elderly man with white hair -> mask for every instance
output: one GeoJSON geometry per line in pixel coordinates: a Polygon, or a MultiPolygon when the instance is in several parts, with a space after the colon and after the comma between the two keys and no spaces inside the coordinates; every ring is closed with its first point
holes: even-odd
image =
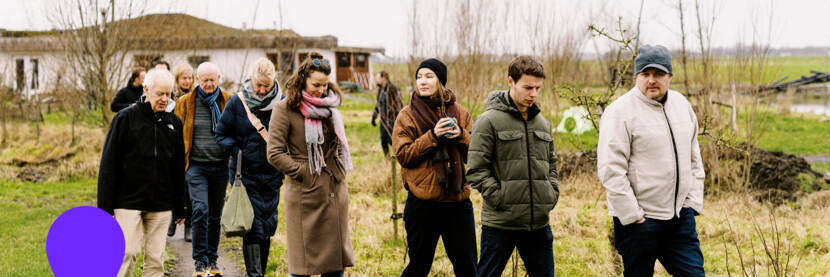
{"type": "Polygon", "coordinates": [[[192,206],[192,255],[195,265],[193,276],[214,276],[223,274],[217,265],[221,214],[229,176],[227,169],[228,163],[228,155],[215,140],[216,127],[222,112],[232,93],[222,91],[219,87],[221,76],[218,66],[208,61],[198,66],[196,72],[198,83],[194,90],[178,99],[174,112],[183,121],[183,130],[185,174],[192,206]]]}
{"type": "Polygon", "coordinates": [[[183,204],[184,188],[182,184],[184,177],[184,147],[182,141],[182,123],[174,114],[165,111],[174,85],[173,77],[167,70],[153,69],[148,72],[143,82],[145,101],[128,107],[118,112],[111,123],[103,149],[98,178],[98,207],[114,216],[122,229],[125,239],[125,255],[118,276],[132,276],[137,259],[143,247],[145,253],[144,257],[143,276],[164,276],[163,259],[165,247],[165,232],[168,222],[175,217],[180,225],[184,217],[183,204]]]}

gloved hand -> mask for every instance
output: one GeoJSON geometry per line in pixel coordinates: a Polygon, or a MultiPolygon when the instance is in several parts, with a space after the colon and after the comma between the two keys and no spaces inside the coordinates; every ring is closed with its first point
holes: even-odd
{"type": "Polygon", "coordinates": [[[371,125],[373,126],[377,126],[376,123],[375,119],[373,118],[371,121],[371,125]]]}

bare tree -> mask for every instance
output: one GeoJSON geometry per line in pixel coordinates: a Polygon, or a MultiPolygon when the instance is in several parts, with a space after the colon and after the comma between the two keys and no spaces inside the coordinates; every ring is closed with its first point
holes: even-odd
{"type": "Polygon", "coordinates": [[[67,75],[76,84],[93,93],[101,109],[101,124],[107,127],[111,120],[111,112],[107,108],[119,85],[126,81],[125,70],[125,59],[131,48],[129,37],[130,24],[125,24],[118,21],[132,18],[143,13],[143,4],[141,8],[133,1],[121,2],[117,5],[115,0],[105,2],[93,0],[77,0],[66,2],[59,2],[48,14],[49,18],[62,33],[58,36],[58,41],[61,47],[64,61],[70,70],[67,75]]]}

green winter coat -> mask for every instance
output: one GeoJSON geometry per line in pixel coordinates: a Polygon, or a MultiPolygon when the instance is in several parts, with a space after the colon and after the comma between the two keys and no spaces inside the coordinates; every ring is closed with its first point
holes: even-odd
{"type": "Polygon", "coordinates": [[[468,182],[481,193],[484,200],[481,215],[482,224],[494,228],[509,230],[536,230],[549,225],[549,213],[557,202],[559,194],[554,146],[550,123],[540,114],[538,106],[534,104],[528,111],[528,119],[524,120],[521,114],[505,91],[495,91],[489,94],[485,106],[485,112],[475,119],[468,155],[468,169],[466,175],[468,182]]]}

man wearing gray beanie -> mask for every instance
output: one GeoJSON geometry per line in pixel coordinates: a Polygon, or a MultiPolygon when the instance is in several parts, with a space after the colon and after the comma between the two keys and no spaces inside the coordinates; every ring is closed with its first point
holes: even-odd
{"type": "Polygon", "coordinates": [[[623,258],[625,276],[652,276],[655,260],[659,260],[668,273],[675,276],[704,276],[703,258],[696,230],[695,216],[701,214],[703,202],[704,171],[697,138],[698,122],[691,105],[681,93],[669,89],[673,73],[669,51],[663,46],[644,45],[638,49],[639,53],[635,60],[636,86],[613,102],[604,112],[601,119],[597,155],[598,176],[606,190],[609,213],[614,222],[614,245],[623,258]]]}

